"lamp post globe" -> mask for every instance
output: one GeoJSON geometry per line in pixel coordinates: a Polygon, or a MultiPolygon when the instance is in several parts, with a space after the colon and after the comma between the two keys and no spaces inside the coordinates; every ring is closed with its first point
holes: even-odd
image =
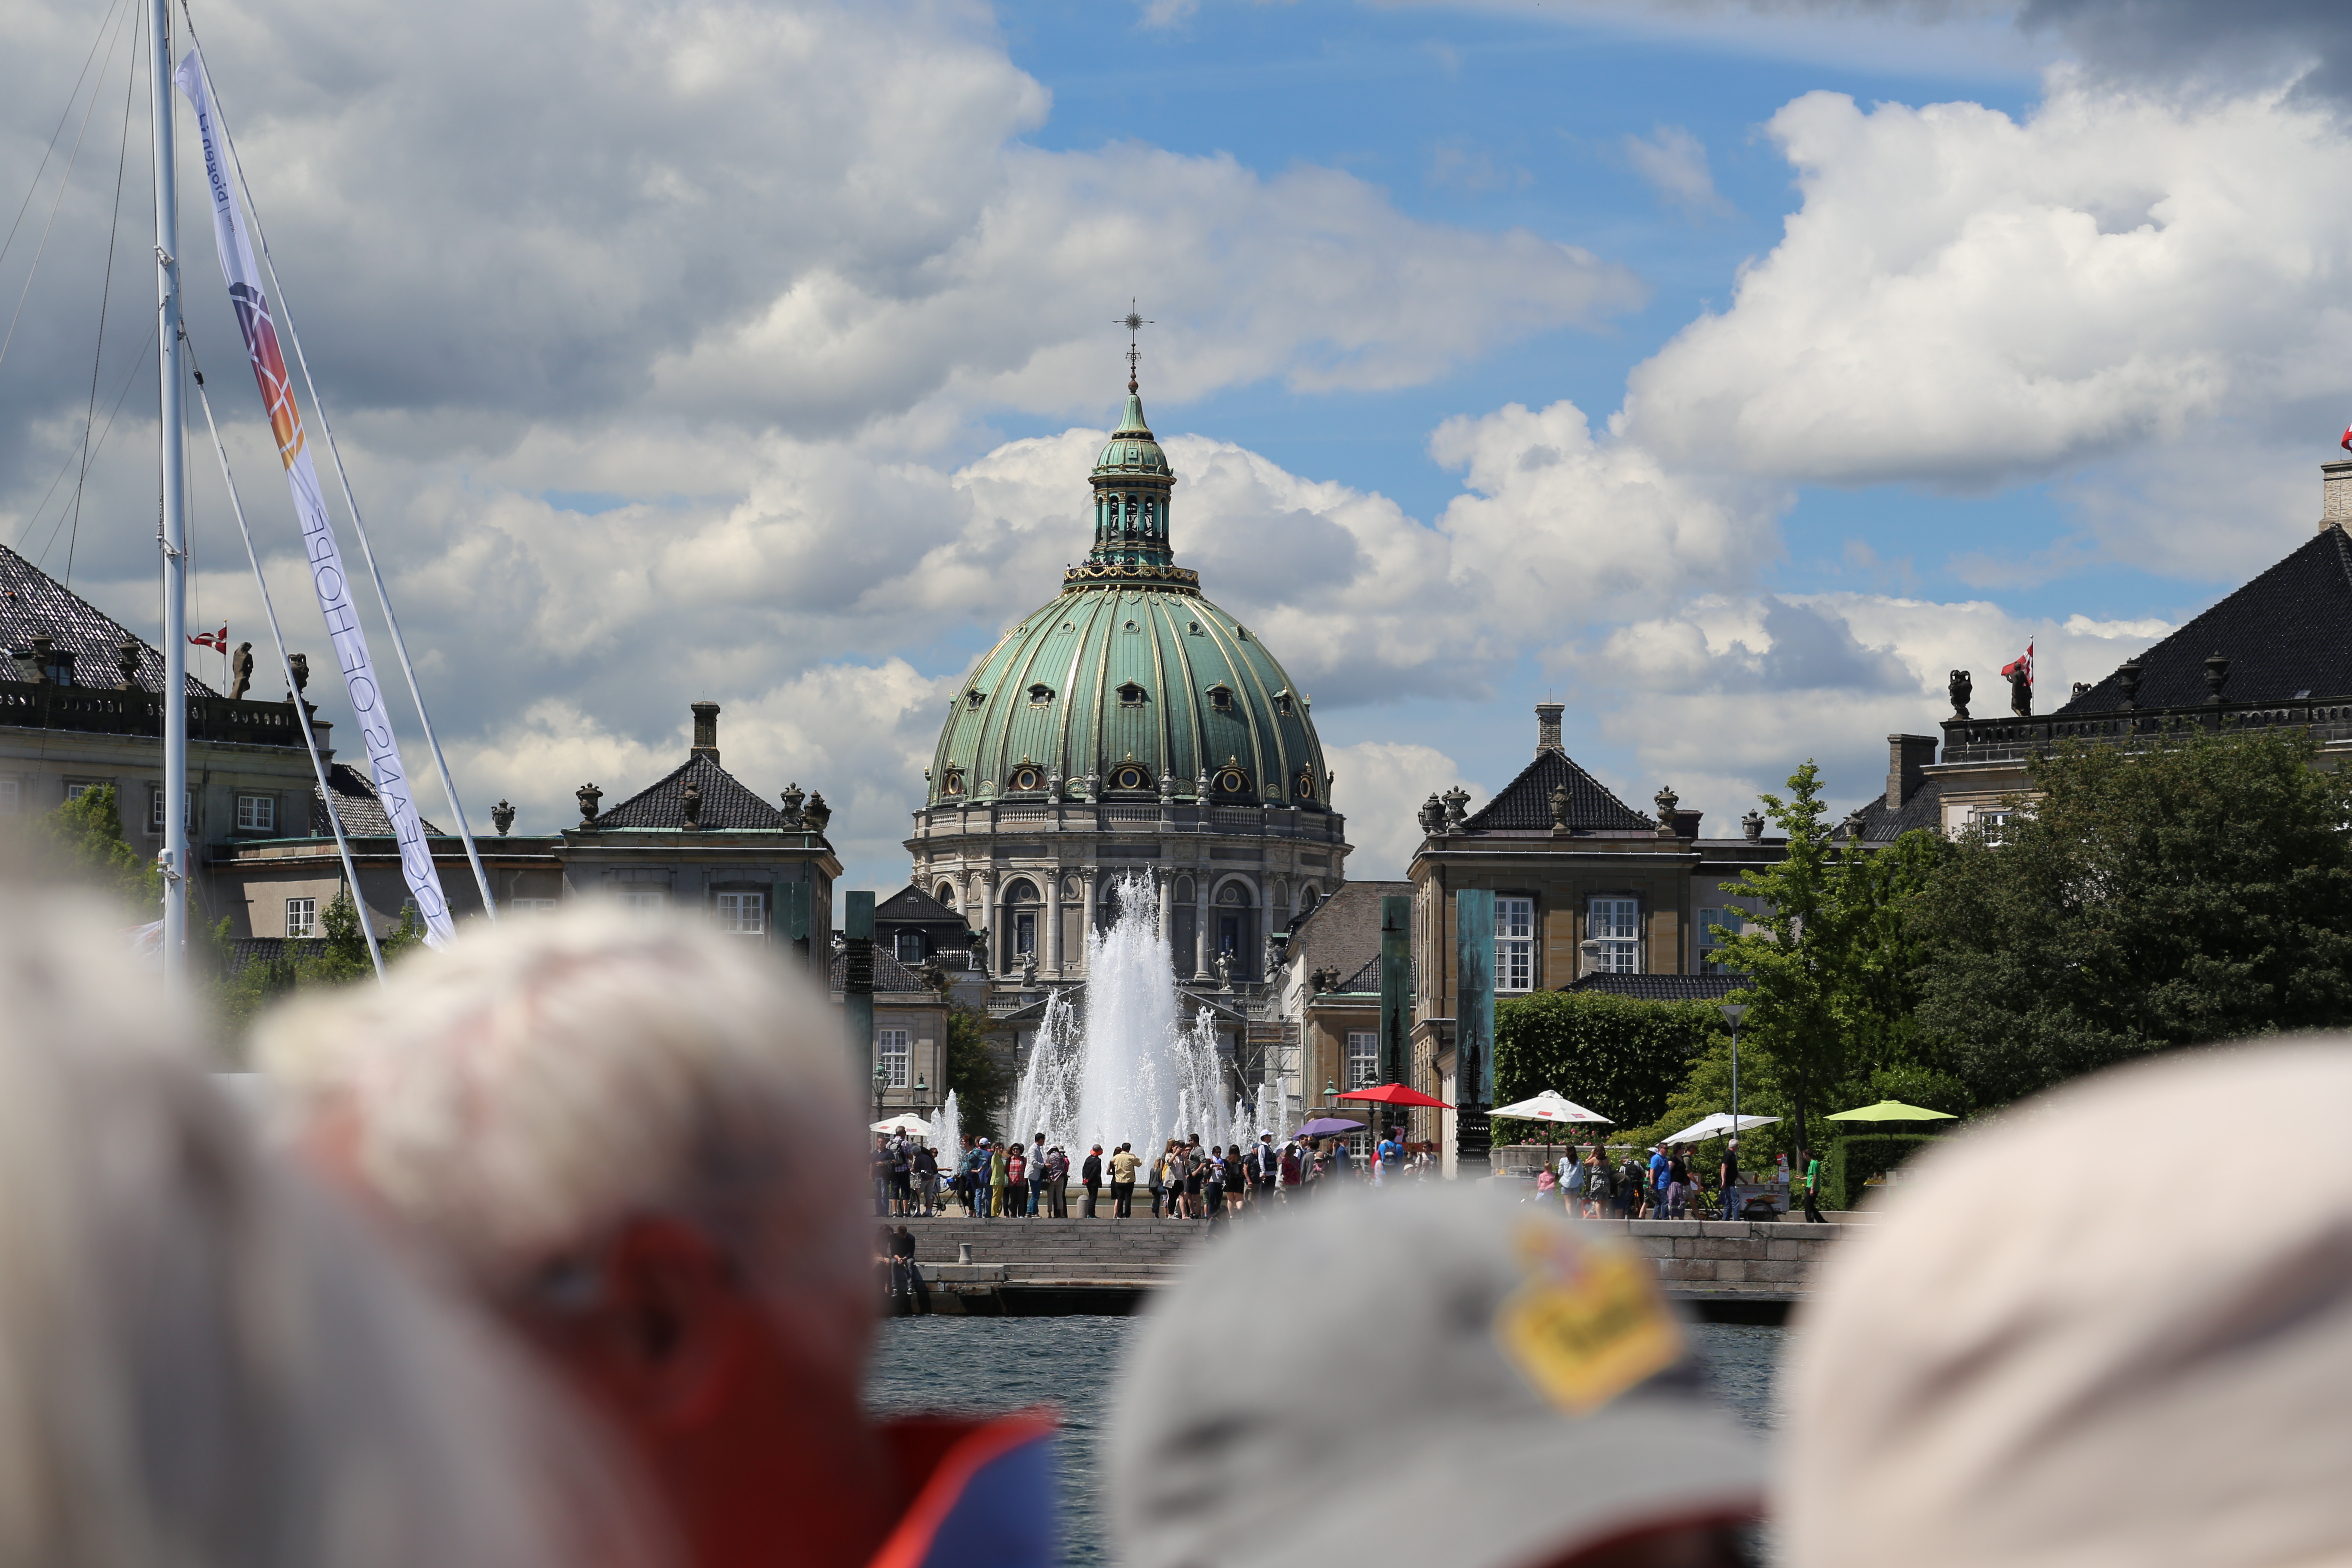
{"type": "Polygon", "coordinates": [[[1731,1119],[1730,1136],[1735,1148],[1740,1132],[1738,1082],[1738,1041],[1740,1026],[1749,1009],[1748,1005],[1726,1003],[1718,1009],[1732,1029],[1731,1085],[1731,1119]]]}

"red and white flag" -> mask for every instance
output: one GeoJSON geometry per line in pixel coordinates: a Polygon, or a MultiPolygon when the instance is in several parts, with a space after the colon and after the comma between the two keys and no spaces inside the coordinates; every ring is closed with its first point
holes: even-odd
{"type": "Polygon", "coordinates": [[[226,645],[227,629],[225,622],[216,633],[201,633],[190,636],[186,640],[193,645],[203,646],[226,653],[227,649],[226,645]]]}
{"type": "Polygon", "coordinates": [[[2033,644],[2030,639],[2028,648],[2020,658],[2001,668],[2000,673],[2004,678],[2021,677],[2023,684],[2030,688],[2033,682],[2033,667],[2034,650],[2033,644]]]}
{"type": "Polygon", "coordinates": [[[2352,425],[2348,425],[2339,445],[2345,449],[2352,451],[2352,425]]]}

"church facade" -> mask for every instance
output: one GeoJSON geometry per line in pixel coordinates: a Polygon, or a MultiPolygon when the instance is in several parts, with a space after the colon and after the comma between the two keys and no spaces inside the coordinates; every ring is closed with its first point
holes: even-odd
{"type": "Polygon", "coordinates": [[[1087,557],[1066,572],[1058,596],[1010,627],[960,684],[946,714],[909,839],[912,885],[966,920],[987,973],[1030,986],[1084,980],[1087,931],[1114,919],[1120,888],[1139,888],[1158,903],[1179,978],[1243,985],[1265,979],[1267,944],[1344,881],[1348,845],[1309,703],[1255,632],[1203,597],[1198,573],[1175,565],[1171,517],[1177,478],[1148,425],[1132,373],[1124,412],[1089,475],[1094,526],[1087,557]]]}

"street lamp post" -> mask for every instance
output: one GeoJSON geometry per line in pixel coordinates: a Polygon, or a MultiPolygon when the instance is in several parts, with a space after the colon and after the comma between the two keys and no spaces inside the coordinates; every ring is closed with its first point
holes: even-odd
{"type": "MultiPolygon", "coordinates": [[[[1748,1010],[1748,1005],[1723,1004],[1719,1010],[1732,1029],[1731,1142],[1735,1151],[1740,1132],[1738,1085],[1738,1041],[1740,1026],[1748,1010]]],[[[1734,1152],[1732,1163],[1736,1175],[1738,1165],[1738,1155],[1734,1152]]]]}
{"type": "Polygon", "coordinates": [[[883,1120],[885,1115],[884,1100],[888,1082],[888,1074],[884,1068],[877,1066],[874,1074],[875,1101],[875,1118],[877,1122],[883,1120]]]}

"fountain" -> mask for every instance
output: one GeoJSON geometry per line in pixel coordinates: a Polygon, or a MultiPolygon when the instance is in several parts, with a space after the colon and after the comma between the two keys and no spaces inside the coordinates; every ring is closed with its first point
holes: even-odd
{"type": "Polygon", "coordinates": [[[924,1139],[943,1162],[952,1161],[960,1150],[961,1121],[959,1096],[950,1089],[939,1110],[925,1123],[924,1139]]]}
{"type": "Polygon", "coordinates": [[[1259,1131],[1283,1131],[1270,1109],[1280,1102],[1270,1088],[1260,1087],[1256,1107],[1224,1103],[1213,1021],[1202,1014],[1188,1027],[1180,1019],[1170,944],[1160,926],[1157,891],[1150,877],[1130,874],[1108,889],[1118,916],[1108,929],[1087,933],[1083,1017],[1066,991],[1052,994],[1013,1104],[1007,1135],[1022,1138],[1041,1131],[1078,1161],[1096,1143],[1108,1152],[1125,1142],[1147,1158],[1168,1140],[1198,1136],[1203,1146],[1254,1142],[1259,1131]]]}

